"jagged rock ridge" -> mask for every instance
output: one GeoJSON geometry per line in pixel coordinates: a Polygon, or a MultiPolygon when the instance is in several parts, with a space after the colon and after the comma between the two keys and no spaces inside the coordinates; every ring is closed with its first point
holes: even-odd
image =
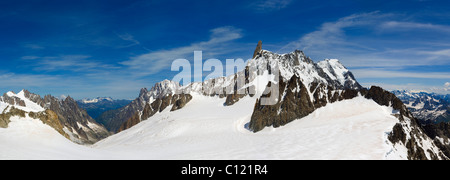
{"type": "Polygon", "coordinates": [[[12,116],[26,117],[27,116],[32,118],[41,120],[43,123],[52,127],[61,134],[67,138],[79,144],[92,144],[110,135],[110,133],[101,125],[97,123],[89,116],[85,110],[81,109],[73,98],[69,97],[64,100],[60,100],[52,96],[47,95],[43,98],[26,90],[22,90],[20,93],[16,94],[12,92],[5,93],[0,99],[0,101],[2,112],[0,120],[1,127],[7,127],[7,123],[1,123],[2,122],[8,122],[8,119],[12,116]]]}
{"type": "Polygon", "coordinates": [[[176,91],[180,86],[178,83],[167,80],[156,83],[150,90],[150,91],[143,87],[140,92],[139,97],[134,100],[129,104],[121,108],[114,110],[108,111],[102,114],[98,119],[98,121],[105,125],[108,130],[114,132],[119,132],[129,128],[142,121],[147,119],[156,113],[164,110],[169,106],[171,106],[171,110],[174,111],[181,108],[193,98],[188,94],[177,94],[176,91]]]}
{"type": "Polygon", "coordinates": [[[215,78],[201,82],[195,82],[181,88],[174,82],[163,80],[162,84],[171,84],[165,87],[157,83],[152,90],[142,89],[139,97],[129,105],[120,110],[123,114],[119,112],[121,119],[116,122],[122,122],[116,130],[124,130],[148,118],[172,105],[172,111],[183,107],[175,104],[187,104],[192,97],[188,93],[181,96],[174,96],[178,90],[189,89],[191,93],[201,94],[207,96],[217,96],[224,99],[224,106],[232,106],[245,96],[258,96],[248,127],[251,131],[257,132],[268,126],[279,127],[306,116],[315,110],[330,103],[359,96],[371,99],[380,105],[392,107],[396,111],[392,115],[398,118],[398,122],[389,133],[388,139],[396,151],[407,149],[407,159],[448,159],[448,155],[443,146],[434,141],[426,134],[418,121],[400,100],[393,94],[378,87],[374,86],[369,89],[361,87],[350,71],[337,60],[329,59],[315,63],[301,51],[297,50],[287,54],[277,54],[262,49],[262,43],[258,43],[253,59],[249,61],[245,69],[231,76],[215,78]],[[263,98],[270,97],[275,94],[275,103],[270,105],[262,103],[263,98]],[[263,86],[256,84],[261,78],[266,80],[263,86]],[[273,93],[274,88],[278,90],[278,94],[273,93]],[[266,95],[260,91],[269,92],[266,95]],[[244,80],[239,83],[238,79],[244,80]]]}
{"type": "Polygon", "coordinates": [[[432,93],[422,92],[414,92],[402,90],[391,91],[398,97],[399,97],[415,117],[419,119],[423,123],[431,123],[450,122],[450,103],[445,95],[440,95],[432,93]]]}

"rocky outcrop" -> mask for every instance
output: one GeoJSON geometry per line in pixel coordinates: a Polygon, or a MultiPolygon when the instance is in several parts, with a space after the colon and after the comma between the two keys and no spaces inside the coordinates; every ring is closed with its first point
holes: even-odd
{"type": "Polygon", "coordinates": [[[165,95],[167,96],[160,97],[155,100],[150,104],[146,103],[143,110],[142,111],[138,111],[131,117],[124,122],[120,127],[118,131],[119,132],[120,132],[129,128],[141,122],[142,121],[146,120],[155,114],[159,112],[161,112],[170,106],[172,106],[170,111],[175,111],[184,107],[192,98],[192,96],[188,94],[176,94],[174,95],[170,94],[165,95]]]}
{"type": "Polygon", "coordinates": [[[164,110],[168,107],[173,111],[183,108],[193,97],[189,94],[181,92],[183,91],[178,91],[180,87],[179,83],[167,80],[165,80],[155,84],[149,91],[147,88],[142,88],[140,91],[139,97],[134,100],[129,104],[121,108],[114,110],[108,111],[104,113],[97,118],[97,121],[105,125],[108,130],[114,133],[122,131],[129,128],[142,121],[147,119],[155,114],[164,110]]]}
{"type": "Polygon", "coordinates": [[[445,147],[442,147],[437,141],[430,138],[422,127],[420,123],[411,113],[402,102],[399,98],[398,98],[392,93],[385,90],[380,87],[372,86],[367,93],[365,97],[373,100],[380,105],[392,107],[394,111],[398,112],[398,114],[393,114],[399,119],[399,123],[394,126],[392,131],[389,133],[388,138],[395,146],[402,146],[406,147],[407,151],[407,158],[411,160],[443,159],[449,159],[450,156],[446,155],[448,154],[441,153],[446,151],[445,147]],[[425,143],[429,143],[430,145],[424,146],[425,143]]]}
{"type": "Polygon", "coordinates": [[[27,112],[23,110],[18,109],[13,106],[12,107],[8,107],[8,112],[3,112],[0,116],[0,127],[3,128],[7,128],[10,121],[10,118],[15,116],[23,118],[29,117],[35,119],[41,120],[43,123],[48,125],[54,129],[59,133],[65,137],[69,139],[69,135],[65,133],[63,129],[64,127],[59,120],[59,119],[56,113],[51,110],[48,109],[42,112],[27,112]]]}
{"type": "Polygon", "coordinates": [[[121,126],[128,120],[138,112],[143,111],[143,110],[150,98],[149,93],[149,92],[146,88],[142,88],[140,92],[139,97],[134,100],[129,104],[125,106],[118,109],[107,111],[101,114],[96,120],[100,123],[104,125],[109,131],[114,133],[118,132],[121,126]]]}
{"type": "Polygon", "coordinates": [[[447,157],[450,157],[450,123],[442,122],[441,123],[435,124],[427,124],[423,125],[424,132],[426,133],[441,150],[443,154],[447,157]]]}
{"type": "Polygon", "coordinates": [[[4,110],[8,109],[8,112],[4,112],[0,114],[0,128],[7,128],[9,123],[10,123],[10,118],[14,116],[22,117],[22,118],[26,117],[26,112],[22,110],[18,109],[13,106],[12,107],[8,107],[4,110]]]}
{"type": "Polygon", "coordinates": [[[171,111],[175,111],[180,109],[184,107],[191,99],[192,101],[192,96],[188,94],[182,94],[180,95],[174,95],[172,102],[174,102],[172,107],[171,111]]]}
{"type": "Polygon", "coordinates": [[[447,96],[433,93],[423,92],[414,92],[403,90],[396,90],[391,92],[396,95],[407,107],[412,114],[424,124],[429,123],[450,122],[450,100],[445,98],[447,96]]]}
{"type": "Polygon", "coordinates": [[[9,96],[8,93],[5,93],[1,98],[2,101],[6,103],[11,105],[15,105],[25,107],[26,105],[24,101],[17,97],[13,96],[9,96]]]}
{"type": "MultiPolygon", "coordinates": [[[[366,92],[367,91],[350,89],[344,90],[335,90],[331,87],[327,87],[323,84],[316,83],[311,86],[309,91],[298,76],[294,75],[289,81],[285,82],[280,78],[278,86],[279,90],[278,102],[274,105],[261,105],[261,99],[257,99],[249,125],[249,129],[256,133],[264,128],[271,126],[276,128],[285,125],[294,120],[302,118],[310,114],[316,109],[324,106],[328,103],[332,103],[339,100],[351,99],[357,96],[362,92],[366,92]],[[309,92],[313,92],[311,96],[309,92]]],[[[271,94],[261,96],[261,98],[270,97],[271,94]]],[[[270,82],[267,87],[271,86],[270,82]]]]}
{"type": "Polygon", "coordinates": [[[57,98],[47,95],[44,99],[45,108],[50,110],[54,112],[58,116],[59,120],[63,126],[67,127],[68,131],[70,131],[76,139],[81,141],[81,143],[86,144],[92,144],[100,140],[109,136],[110,134],[103,126],[95,122],[95,120],[91,118],[85,110],[80,108],[75,100],[69,96],[64,100],[58,100],[57,98]]]}
{"type": "Polygon", "coordinates": [[[140,115],[139,117],[139,112],[136,112],[134,115],[122,124],[118,131],[119,132],[123,131],[130,128],[135,125],[141,122],[140,115]]]}
{"type": "Polygon", "coordinates": [[[262,50],[262,41],[259,41],[253,55],[253,60],[262,50]]]}
{"type": "Polygon", "coordinates": [[[57,114],[53,111],[49,109],[45,110],[46,111],[36,113],[34,112],[29,112],[29,117],[41,120],[43,123],[48,125],[54,129],[59,133],[65,137],[69,139],[70,139],[69,135],[65,132],[64,131],[64,126],[62,125],[60,120],[57,114]]]}
{"type": "Polygon", "coordinates": [[[407,112],[407,109],[399,98],[398,98],[392,93],[383,89],[380,87],[376,86],[372,86],[365,96],[366,98],[371,99],[378,103],[379,105],[388,106],[392,106],[395,110],[399,110],[401,115],[404,116],[412,117],[412,115],[411,114],[407,112]]]}
{"type": "Polygon", "coordinates": [[[42,107],[46,106],[45,105],[44,99],[41,98],[41,96],[30,92],[27,90],[23,90],[24,94],[25,97],[35,103],[41,106],[42,107]]]}
{"type": "Polygon", "coordinates": [[[60,100],[52,96],[48,95],[43,98],[36,94],[31,93],[27,90],[23,90],[18,94],[11,92],[6,93],[0,100],[1,102],[11,105],[1,113],[0,123],[3,128],[7,125],[8,119],[13,116],[25,117],[26,113],[30,118],[39,119],[45,124],[50,126],[64,136],[77,143],[82,144],[92,144],[100,140],[109,136],[110,134],[103,126],[95,122],[87,113],[84,109],[80,108],[75,100],[69,97],[64,100],[60,100]],[[27,100],[29,107],[28,107],[24,100],[27,100]],[[23,111],[16,108],[24,109],[23,111]]]}
{"type": "MultiPolygon", "coordinates": [[[[262,96],[257,101],[255,105],[249,126],[250,129],[255,132],[259,131],[268,126],[279,127],[284,125],[296,119],[301,118],[309,114],[314,111],[314,107],[309,97],[306,87],[295,74],[288,82],[284,82],[280,78],[279,87],[279,92],[285,92],[283,93],[279,93],[278,99],[279,99],[278,103],[274,105],[265,105],[261,104],[261,98],[266,98],[271,96],[272,94],[267,94],[262,96]]],[[[271,81],[268,85],[268,87],[272,87],[271,81]]]]}

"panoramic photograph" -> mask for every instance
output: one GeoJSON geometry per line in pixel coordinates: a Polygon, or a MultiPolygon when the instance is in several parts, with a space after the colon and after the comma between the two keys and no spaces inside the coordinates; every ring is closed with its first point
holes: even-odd
{"type": "MultiPolygon", "coordinates": [[[[0,1],[0,119],[0,160],[231,160],[390,160],[450,160],[450,2],[437,0],[367,1],[363,0],[317,1],[295,0],[210,1],[152,0],[18,0],[14,1],[0,1]]],[[[188,163],[175,169],[180,174],[201,174],[211,176],[221,173],[238,173],[238,166],[198,167],[188,163]]],[[[263,164],[246,165],[249,174],[267,174],[272,170],[263,164]]]]}

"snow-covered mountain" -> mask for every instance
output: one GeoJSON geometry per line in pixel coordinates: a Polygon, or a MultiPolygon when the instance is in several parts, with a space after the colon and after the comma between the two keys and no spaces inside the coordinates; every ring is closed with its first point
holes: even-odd
{"type": "Polygon", "coordinates": [[[450,103],[449,99],[446,99],[447,95],[440,95],[432,93],[422,92],[414,92],[403,90],[397,90],[392,92],[400,99],[401,99],[406,106],[412,113],[414,116],[424,122],[428,121],[436,123],[443,122],[450,122],[450,103]]]}
{"type": "Polygon", "coordinates": [[[99,97],[91,99],[86,98],[81,100],[76,101],[83,104],[89,104],[101,102],[103,101],[110,102],[115,101],[112,98],[108,97],[99,97]]]}
{"type": "MultiPolygon", "coordinates": [[[[340,98],[340,95],[348,95],[353,91],[352,98],[357,95],[356,90],[362,89],[351,73],[337,60],[325,60],[316,64],[301,51],[295,51],[292,53],[280,55],[263,49],[259,52],[255,52],[255,56],[254,60],[248,62],[246,69],[228,77],[220,77],[199,82],[195,82],[182,87],[176,82],[165,80],[158,83],[149,91],[145,88],[141,90],[139,97],[130,104],[112,113],[108,112],[100,116],[101,121],[106,122],[110,122],[111,126],[106,125],[107,128],[113,131],[117,131],[122,130],[139,122],[146,119],[157,112],[162,111],[168,106],[174,104],[181,107],[191,99],[190,94],[195,93],[210,96],[218,96],[225,99],[224,105],[231,105],[247,95],[252,96],[256,95],[261,96],[266,89],[266,85],[270,82],[278,83],[278,79],[281,81],[279,95],[285,95],[288,90],[284,88],[293,80],[297,80],[300,84],[297,84],[297,91],[304,89],[305,96],[300,97],[307,98],[313,103],[312,108],[319,108],[326,104],[328,96],[335,101],[340,98]],[[245,79],[245,85],[238,89],[235,87],[238,83],[239,78],[245,79]],[[274,66],[279,74],[270,72],[274,66]],[[231,89],[232,93],[226,93],[225,90],[231,89]],[[177,92],[189,92],[186,94],[177,94],[177,92]],[[237,94],[241,89],[245,93],[237,94]],[[126,127],[120,127],[126,123],[126,127]],[[302,83],[306,83],[303,87],[302,83]]],[[[300,116],[292,116],[290,119],[300,118],[300,116]]],[[[306,115],[312,112],[312,109],[308,112],[302,115],[306,115]]],[[[173,107],[172,110],[178,109],[178,107],[173,107]]]]}
{"type": "MultiPolygon", "coordinates": [[[[355,103],[364,107],[364,103],[374,102],[379,109],[372,113],[386,116],[375,118],[374,122],[379,118],[380,122],[386,119],[386,129],[380,128],[368,136],[380,138],[376,147],[386,147],[378,158],[423,159],[448,159],[449,153],[442,152],[435,142],[424,133],[419,122],[395,95],[378,87],[362,88],[349,70],[336,59],[329,59],[315,63],[301,51],[296,51],[286,54],[278,54],[262,49],[262,44],[258,43],[253,60],[249,61],[245,69],[231,76],[216,78],[194,83],[181,87],[177,83],[166,80],[155,85],[150,91],[142,89],[138,98],[129,105],[116,112],[110,122],[117,122],[116,128],[119,133],[96,144],[97,148],[116,149],[122,143],[126,143],[128,147],[133,148],[140,147],[137,142],[152,146],[160,143],[178,145],[178,142],[201,140],[195,148],[190,145],[176,150],[169,148],[162,148],[161,153],[175,152],[179,153],[196,149],[206,150],[201,152],[217,151],[212,149],[213,145],[202,148],[202,143],[209,144],[210,139],[200,137],[211,135],[212,139],[220,137],[221,141],[229,147],[233,147],[232,142],[228,137],[254,145],[272,145],[276,147],[286,147],[282,139],[271,139],[261,134],[276,131],[282,131],[292,124],[300,124],[304,119],[309,119],[311,127],[317,127],[306,130],[310,134],[318,134],[322,130],[340,137],[345,132],[338,132],[327,126],[342,121],[347,122],[351,125],[345,127],[349,133],[354,131],[367,132],[355,127],[368,126],[364,120],[371,119],[373,115],[349,104],[355,103]],[[272,95],[263,93],[269,91],[276,94],[271,105],[264,104],[263,99],[272,95]],[[242,137],[240,133],[253,133],[257,137],[265,137],[266,141],[242,137]],[[314,122],[314,117],[321,119],[324,114],[317,114],[322,111],[332,114],[323,121],[314,122]],[[243,86],[238,86],[240,78],[245,80],[243,86]],[[348,114],[342,119],[333,117],[340,117],[340,114],[348,114]],[[336,103],[346,107],[337,108],[336,103]],[[231,93],[224,91],[232,89],[231,93]],[[363,104],[359,100],[365,99],[363,104]],[[222,110],[229,113],[220,113],[222,110]]],[[[347,147],[340,146],[339,142],[344,140],[327,136],[322,139],[331,142],[330,146],[340,150],[348,148],[354,151],[361,147],[356,145],[366,143],[364,139],[356,140],[358,135],[346,137],[354,141],[347,147]]],[[[231,155],[226,157],[238,157],[238,152],[247,148],[236,148],[231,155]]],[[[293,131],[283,136],[287,139],[298,135],[293,131]]],[[[259,157],[266,157],[271,156],[261,151],[259,157]]],[[[317,152],[324,147],[318,146],[311,149],[317,152]]],[[[302,144],[302,138],[297,138],[296,142],[302,144]]],[[[201,156],[193,151],[192,157],[201,156]]],[[[247,147],[236,142],[236,146],[247,147]]],[[[248,157],[258,157],[254,156],[244,153],[248,157]]],[[[303,144],[299,148],[307,149],[303,144]]],[[[157,148],[152,150],[160,152],[157,148]]],[[[219,150],[213,156],[219,152],[226,153],[219,150]]],[[[305,128],[296,126],[299,129],[305,128]]],[[[213,143],[217,147],[221,146],[213,143]]]]}
{"type": "MultiPolygon", "coordinates": [[[[107,111],[100,115],[97,119],[97,121],[105,125],[108,130],[114,132],[118,132],[127,120],[130,120],[134,116],[135,121],[138,114],[148,117],[150,109],[154,113],[168,106],[172,101],[172,95],[174,94],[176,89],[179,88],[179,84],[168,80],[164,80],[155,84],[150,90],[150,91],[143,87],[140,92],[139,97],[137,98],[127,105],[117,109],[107,111]],[[142,113],[145,111],[147,113],[142,113]],[[150,104],[154,102],[154,104],[150,104]]],[[[178,99],[174,99],[173,102],[174,104],[178,99]]],[[[177,98],[177,96],[173,98],[177,98]]]]}
{"type": "Polygon", "coordinates": [[[117,109],[122,107],[130,103],[132,101],[130,100],[118,100],[108,97],[97,97],[99,98],[77,100],[78,105],[83,109],[85,109],[90,116],[95,119],[96,119],[103,113],[107,111],[117,109]]]}
{"type": "MultiPolygon", "coordinates": [[[[375,86],[368,89],[361,87],[352,74],[341,62],[333,58],[316,63],[299,50],[286,54],[278,54],[263,49],[259,41],[252,60],[248,61],[246,68],[232,76],[214,78],[181,86],[176,82],[165,80],[156,84],[149,90],[145,88],[141,89],[139,96],[129,104],[121,108],[105,112],[99,117],[109,130],[117,133],[100,141],[88,148],[62,143],[62,150],[66,149],[71,154],[59,153],[58,157],[73,159],[83,159],[95,157],[97,159],[450,159],[450,145],[449,138],[444,138],[446,131],[436,126],[425,130],[401,100],[392,93],[375,86]]],[[[21,127],[30,126],[38,127],[43,131],[48,131],[38,122],[25,120],[16,117],[10,119],[10,128],[0,130],[0,141],[5,134],[17,134],[21,127]]],[[[13,141],[4,140],[9,145],[3,148],[0,142],[0,154],[10,157],[15,155],[11,148],[28,142],[27,138],[18,137],[13,141]]],[[[38,142],[39,149],[31,149],[39,152],[46,148],[53,148],[54,144],[46,142],[38,142]]],[[[52,159],[55,155],[48,153],[41,153],[41,159],[52,159]]],[[[20,158],[30,157],[25,150],[20,150],[20,158]]],[[[8,98],[8,104],[27,104],[8,98]]]]}
{"type": "Polygon", "coordinates": [[[26,90],[22,90],[17,94],[11,91],[4,94],[0,99],[0,127],[7,128],[12,119],[17,118],[21,118],[39,120],[53,128],[62,135],[74,142],[81,144],[92,144],[110,135],[109,132],[101,125],[96,123],[83,109],[79,108],[76,101],[70,97],[65,98],[64,100],[60,100],[52,96],[48,95],[43,98],[26,90]]]}

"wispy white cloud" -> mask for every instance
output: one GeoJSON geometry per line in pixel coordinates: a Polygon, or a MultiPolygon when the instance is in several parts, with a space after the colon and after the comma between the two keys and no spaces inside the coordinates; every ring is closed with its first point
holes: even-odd
{"type": "Polygon", "coordinates": [[[382,22],[378,27],[382,30],[397,31],[401,31],[420,30],[430,30],[446,32],[450,32],[450,26],[432,24],[430,23],[407,22],[397,21],[385,21],[387,22],[382,22]]]}
{"type": "Polygon", "coordinates": [[[8,87],[23,87],[24,85],[29,86],[46,86],[51,85],[52,82],[56,82],[57,78],[57,76],[42,75],[32,75],[24,74],[6,73],[2,73],[0,76],[0,84],[1,84],[8,87]]]}
{"type": "Polygon", "coordinates": [[[356,77],[361,78],[412,78],[431,79],[450,79],[450,72],[409,72],[397,71],[378,69],[354,69],[356,70],[352,70],[352,72],[356,77]]]}
{"type": "Polygon", "coordinates": [[[38,59],[41,57],[37,56],[24,56],[20,58],[23,60],[33,60],[38,59]]]}
{"type": "Polygon", "coordinates": [[[440,50],[431,50],[425,51],[423,50],[415,52],[420,55],[426,55],[428,60],[443,59],[449,59],[450,57],[450,49],[444,49],[440,50]]]}
{"type": "Polygon", "coordinates": [[[346,40],[345,28],[363,26],[369,26],[382,19],[393,15],[391,14],[382,14],[378,12],[372,12],[370,13],[355,14],[345,17],[341,18],[334,22],[329,22],[323,23],[319,29],[310,33],[303,35],[300,39],[291,42],[286,45],[279,50],[282,51],[290,51],[293,49],[301,49],[305,50],[312,49],[326,49],[326,47],[345,45],[346,46],[354,46],[366,48],[367,46],[346,40]]]}
{"type": "Polygon", "coordinates": [[[287,7],[287,6],[293,2],[293,0],[258,0],[260,1],[256,1],[250,5],[252,9],[253,9],[258,12],[266,12],[277,11],[287,7]]]}
{"type": "Polygon", "coordinates": [[[179,47],[171,49],[165,49],[144,54],[133,57],[126,61],[120,63],[128,68],[133,71],[135,75],[144,76],[154,74],[160,72],[161,70],[168,69],[173,61],[180,58],[185,59],[185,58],[193,56],[194,51],[203,51],[204,55],[206,54],[210,56],[222,54],[227,52],[233,48],[229,46],[229,43],[233,41],[242,37],[241,30],[230,26],[229,26],[212,29],[210,32],[212,32],[208,41],[199,42],[191,44],[187,46],[179,47]]]}
{"type": "Polygon", "coordinates": [[[130,44],[125,45],[121,46],[118,47],[120,48],[125,48],[135,46],[140,44],[140,42],[134,38],[135,37],[130,34],[126,33],[122,34],[115,33],[118,37],[124,41],[126,41],[130,43],[130,44]]]}
{"type": "MultiPolygon", "coordinates": [[[[169,70],[173,60],[181,58],[189,59],[193,54],[197,50],[203,51],[203,57],[214,57],[217,55],[226,54],[237,49],[233,45],[233,41],[242,37],[242,30],[229,26],[217,28],[210,30],[209,40],[189,44],[190,45],[150,52],[132,57],[129,60],[114,64],[110,64],[104,61],[97,61],[92,56],[80,54],[76,55],[40,56],[29,55],[20,58],[28,68],[31,68],[32,74],[15,73],[5,72],[0,73],[0,84],[9,88],[5,91],[16,88],[31,88],[31,90],[38,90],[43,87],[47,89],[45,93],[54,93],[48,89],[74,97],[83,98],[98,95],[129,99],[135,97],[140,88],[152,86],[157,80],[148,77],[165,69],[169,70]]],[[[128,34],[122,34],[119,38],[124,41],[130,42],[133,44],[137,44],[133,36],[128,34]]]]}
{"type": "Polygon", "coordinates": [[[444,88],[442,88],[446,91],[450,92],[450,82],[446,82],[445,84],[444,82],[444,88]]]}
{"type": "Polygon", "coordinates": [[[42,46],[37,44],[25,44],[24,47],[27,48],[35,50],[39,50],[44,49],[46,48],[42,46]]]}
{"type": "Polygon", "coordinates": [[[283,53],[290,52],[296,49],[304,50],[306,54],[318,60],[328,58],[338,58],[349,67],[389,67],[396,66],[400,67],[411,66],[438,65],[450,65],[450,49],[443,45],[447,44],[450,36],[450,26],[427,23],[420,23],[405,19],[400,15],[377,12],[367,13],[355,14],[341,18],[333,22],[325,22],[316,30],[306,34],[282,47],[278,52],[283,53]],[[434,36],[425,38],[420,36],[426,35],[435,34],[437,33],[441,36],[434,36]],[[364,36],[355,35],[363,31],[364,36]]]}
{"type": "Polygon", "coordinates": [[[93,76],[95,77],[80,75],[81,76],[69,75],[58,75],[36,74],[0,73],[0,84],[2,84],[2,88],[0,88],[4,92],[10,91],[12,90],[17,92],[23,89],[27,89],[34,93],[37,93],[42,95],[51,94],[57,96],[62,94],[70,96],[77,99],[86,98],[94,98],[100,95],[103,96],[109,96],[124,99],[131,99],[136,97],[139,93],[139,89],[151,85],[148,80],[135,80],[137,79],[130,80],[130,77],[122,74],[116,74],[112,73],[107,76],[93,76]]]}
{"type": "Polygon", "coordinates": [[[395,84],[389,83],[371,82],[367,82],[365,83],[361,83],[361,85],[367,88],[369,88],[372,86],[378,86],[383,88],[384,89],[392,91],[393,90],[401,90],[416,91],[427,92],[431,92],[439,94],[446,94],[450,93],[450,89],[444,87],[426,85],[417,83],[403,83],[395,84]]]}
{"type": "Polygon", "coordinates": [[[108,64],[90,59],[92,56],[84,55],[63,55],[59,56],[50,56],[46,57],[30,56],[26,56],[21,58],[24,60],[35,60],[31,65],[35,71],[63,71],[78,72],[101,71],[107,71],[111,70],[118,69],[118,67],[114,65],[108,64]]]}

